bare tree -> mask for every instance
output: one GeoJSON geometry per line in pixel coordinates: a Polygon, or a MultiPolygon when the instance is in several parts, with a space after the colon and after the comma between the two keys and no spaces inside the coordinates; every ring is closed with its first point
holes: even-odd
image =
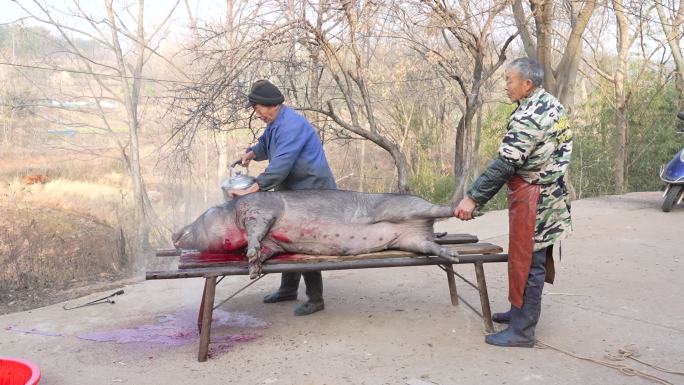
{"type": "MultiPolygon", "coordinates": [[[[544,69],[544,88],[557,97],[571,115],[574,111],[574,102],[575,86],[579,66],[582,56],[582,36],[597,5],[597,0],[562,0],[558,5],[556,0],[529,0],[529,7],[531,15],[535,22],[535,33],[531,34],[528,24],[530,17],[526,15],[522,0],[513,0],[512,8],[516,24],[527,56],[538,60],[544,69]],[[559,20],[563,10],[567,16],[569,23],[567,31],[554,30],[553,25],[560,25],[559,20]],[[554,34],[558,36],[558,43],[554,46],[554,34]]],[[[570,195],[574,199],[576,195],[569,173],[565,179],[570,195]]]]}
{"type": "Polygon", "coordinates": [[[678,109],[683,111],[684,107],[684,58],[681,43],[682,36],[684,32],[683,28],[684,24],[684,2],[672,0],[667,2],[658,0],[654,2],[663,32],[665,33],[666,41],[670,48],[675,65],[676,70],[675,75],[675,83],[676,87],[679,92],[678,109]]]}
{"type": "Polygon", "coordinates": [[[96,101],[94,114],[102,121],[101,131],[109,135],[117,144],[121,159],[130,177],[133,190],[134,220],[136,227],[133,249],[134,258],[132,267],[137,270],[143,266],[145,256],[149,250],[150,222],[155,216],[147,194],[141,169],[140,152],[140,124],[141,93],[144,66],[151,56],[160,56],[156,48],[148,44],[157,38],[170,18],[177,4],[172,7],[163,22],[149,34],[145,35],[144,22],[144,0],[138,2],[137,15],[133,16],[129,10],[124,11],[134,20],[135,29],[131,30],[123,21],[122,17],[114,8],[113,0],[105,0],[104,5],[106,16],[99,18],[91,16],[83,9],[78,1],[74,1],[72,13],[68,16],[84,22],[91,30],[66,24],[57,19],[54,15],[65,12],[53,10],[38,0],[33,0],[37,13],[15,1],[31,18],[54,28],[65,43],[65,51],[80,67],[80,73],[85,74],[91,97],[96,101]],[[127,140],[123,140],[115,131],[111,117],[105,109],[102,102],[107,100],[117,100],[125,107],[128,132],[127,140]],[[113,57],[94,57],[92,52],[85,51],[76,41],[76,37],[89,40],[102,47],[106,48],[113,57]],[[126,39],[131,49],[122,48],[122,39],[126,39]]]}
{"type": "MultiPolygon", "coordinates": [[[[239,128],[238,122],[244,122],[244,110],[240,109],[249,80],[262,74],[279,79],[294,106],[312,114],[314,124],[318,126],[322,140],[326,134],[321,125],[325,118],[332,123],[330,136],[348,139],[359,137],[372,142],[387,152],[393,159],[396,171],[397,189],[402,192],[409,191],[408,178],[410,170],[401,143],[406,143],[408,131],[392,123],[389,113],[397,95],[383,95],[380,87],[367,77],[383,73],[386,69],[378,58],[378,52],[398,52],[394,47],[389,51],[385,47],[388,18],[383,5],[370,2],[339,2],[327,1],[315,2],[307,0],[282,4],[264,3],[263,9],[276,10],[265,21],[260,14],[249,20],[241,33],[250,37],[229,50],[210,44],[214,36],[223,35],[219,31],[207,29],[207,36],[194,51],[198,53],[197,60],[202,62],[195,85],[184,88],[174,105],[184,118],[177,126],[176,141],[183,148],[189,148],[198,128],[223,129],[230,127],[239,128]],[[335,132],[334,125],[343,129],[335,132]]],[[[362,158],[360,169],[365,167],[362,158]]]]}
{"type": "Polygon", "coordinates": [[[608,60],[599,54],[594,46],[602,46],[601,40],[603,40],[608,31],[601,27],[596,34],[593,44],[589,44],[593,59],[584,58],[584,62],[592,68],[594,72],[611,84],[613,97],[612,103],[615,116],[615,123],[613,129],[613,172],[614,194],[621,194],[625,192],[626,181],[627,146],[629,127],[629,122],[627,109],[635,87],[639,87],[639,80],[648,68],[651,58],[662,48],[657,46],[649,52],[643,51],[644,60],[640,62],[633,61],[631,74],[628,67],[630,50],[639,35],[643,35],[647,27],[644,21],[653,8],[653,4],[646,8],[642,2],[617,0],[612,0],[612,7],[616,28],[616,39],[617,55],[614,60],[608,60]]]}
{"type": "Polygon", "coordinates": [[[582,36],[597,5],[597,0],[564,0],[559,4],[554,0],[529,0],[529,7],[535,23],[535,34],[531,33],[527,23],[530,18],[526,15],[522,0],[514,0],[512,6],[517,27],[520,33],[524,48],[528,56],[539,61],[545,70],[544,86],[549,92],[556,96],[565,107],[572,112],[574,108],[574,100],[575,84],[579,65],[582,55],[582,36]],[[560,25],[559,17],[564,10],[569,19],[569,29],[566,34],[553,29],[554,25],[560,25]],[[554,33],[558,36],[559,43],[553,45],[554,33]],[[554,55],[554,49],[559,53],[554,55]]]}
{"type": "Polygon", "coordinates": [[[454,99],[464,101],[459,105],[462,114],[456,127],[454,165],[456,184],[453,200],[458,201],[464,196],[475,151],[472,146],[479,141],[479,128],[473,134],[473,121],[483,105],[482,89],[506,60],[506,51],[518,33],[509,33],[501,45],[494,39],[495,21],[510,3],[506,1],[484,2],[461,1],[457,2],[445,2],[437,0],[421,0],[422,4],[428,7],[435,21],[427,25],[425,29],[436,29],[443,40],[443,44],[438,47],[431,47],[416,36],[411,39],[415,49],[422,53],[425,58],[435,63],[438,69],[438,74],[444,76],[447,81],[454,82],[459,93],[454,99]]]}
{"type": "Polygon", "coordinates": [[[397,187],[399,192],[405,193],[410,191],[408,180],[409,169],[405,154],[401,150],[400,145],[387,134],[386,129],[377,116],[377,104],[374,100],[371,88],[367,79],[373,49],[366,44],[372,44],[370,39],[361,39],[365,35],[380,35],[382,26],[378,21],[380,6],[371,2],[358,3],[345,1],[338,4],[339,8],[329,8],[331,12],[336,12],[336,31],[325,30],[304,19],[302,26],[308,34],[310,41],[320,47],[323,59],[322,63],[336,86],[336,90],[342,99],[342,103],[337,103],[330,99],[326,100],[326,108],[311,106],[309,109],[327,116],[338,125],[348,131],[374,143],[389,153],[394,161],[397,172],[397,187]]]}
{"type": "Polygon", "coordinates": [[[635,40],[630,36],[629,23],[624,11],[624,7],[621,0],[612,0],[616,20],[618,29],[617,39],[618,55],[616,69],[613,81],[615,88],[615,118],[614,141],[614,172],[615,194],[622,194],[624,190],[625,178],[626,145],[628,125],[625,108],[626,110],[627,96],[625,90],[625,80],[627,69],[627,58],[631,44],[635,40]]]}
{"type": "MultiPolygon", "coordinates": [[[[199,133],[203,131],[214,133],[220,138],[225,133],[251,126],[251,122],[245,114],[244,104],[247,90],[251,81],[259,77],[268,61],[267,51],[271,47],[282,43],[283,39],[279,34],[290,27],[288,23],[267,22],[258,23],[263,3],[252,4],[248,1],[228,1],[226,20],[224,25],[204,25],[197,29],[198,35],[184,51],[190,59],[187,65],[191,68],[188,72],[194,81],[178,85],[174,91],[174,98],[168,106],[168,114],[174,116],[173,129],[169,142],[173,144],[177,167],[193,163],[193,157],[191,151],[199,133]]],[[[226,165],[227,153],[221,153],[218,168],[223,169],[226,165]]],[[[219,146],[230,144],[219,140],[219,146]]]]}

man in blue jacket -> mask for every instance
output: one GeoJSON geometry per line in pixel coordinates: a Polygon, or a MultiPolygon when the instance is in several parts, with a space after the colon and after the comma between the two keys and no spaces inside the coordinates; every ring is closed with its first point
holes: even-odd
{"type": "MultiPolygon", "coordinates": [[[[259,80],[252,85],[248,98],[248,106],[252,108],[256,117],[267,124],[266,129],[256,144],[241,156],[242,165],[246,165],[252,160],[260,161],[268,159],[269,163],[265,171],[258,176],[256,185],[244,192],[247,193],[272,190],[337,189],[335,179],[329,166],[320,140],[312,126],[303,116],[283,104],[284,97],[278,88],[266,80],[259,80]]],[[[322,276],[320,272],[303,273],[308,301],[296,308],[294,315],[307,315],[324,309],[322,276]]],[[[264,297],[264,303],[296,300],[301,273],[282,273],[280,288],[275,292],[264,297]]]]}

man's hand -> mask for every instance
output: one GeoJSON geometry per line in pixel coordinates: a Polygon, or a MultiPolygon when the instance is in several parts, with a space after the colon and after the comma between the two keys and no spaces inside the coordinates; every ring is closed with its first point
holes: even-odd
{"type": "Polygon", "coordinates": [[[242,155],[241,154],[240,160],[241,158],[241,164],[246,167],[247,166],[249,165],[250,161],[256,158],[256,154],[252,151],[250,151],[246,153],[242,155]]]}
{"type": "Polygon", "coordinates": [[[467,196],[461,200],[457,206],[454,211],[454,215],[458,218],[462,220],[469,220],[473,219],[473,214],[477,205],[473,199],[467,196]]]}
{"type": "Polygon", "coordinates": [[[247,189],[241,190],[231,190],[229,193],[231,198],[234,198],[240,196],[246,195],[250,193],[257,192],[259,191],[259,186],[255,182],[255,184],[251,186],[247,189]]]}

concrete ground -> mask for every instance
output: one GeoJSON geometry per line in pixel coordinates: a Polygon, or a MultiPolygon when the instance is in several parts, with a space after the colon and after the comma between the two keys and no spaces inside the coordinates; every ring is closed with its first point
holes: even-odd
{"type": "MultiPolygon", "coordinates": [[[[44,372],[41,384],[249,384],[650,384],[651,380],[627,376],[614,369],[572,357],[552,349],[497,348],[485,344],[482,320],[464,304],[451,307],[444,272],[435,267],[413,267],[324,272],[326,310],[307,317],[293,317],[292,311],[297,302],[263,304],[260,299],[278,285],[279,276],[267,276],[220,308],[215,324],[212,357],[206,363],[197,363],[197,338],[191,327],[204,284],[199,278],[144,282],[127,286],[114,305],[105,304],[65,312],[60,304],[0,317],[0,356],[20,357],[36,362],[44,372]],[[113,336],[142,342],[123,343],[98,341],[113,336]]],[[[644,362],[684,372],[684,302],[681,297],[684,286],[684,207],[678,206],[670,213],[660,212],[661,195],[654,192],[581,200],[573,203],[575,233],[562,244],[562,260],[556,262],[557,282],[545,288],[542,315],[536,334],[541,341],[584,357],[602,360],[629,344],[637,344],[644,362]]],[[[506,246],[507,238],[507,213],[501,210],[467,223],[451,220],[437,224],[437,230],[477,234],[481,240],[506,246]]],[[[493,311],[507,309],[506,264],[486,265],[485,269],[493,311]]],[[[616,363],[628,365],[676,384],[684,384],[684,376],[662,373],[631,360],[616,363]]],[[[246,277],[230,277],[218,286],[217,302],[249,281],[246,277]]],[[[457,279],[460,294],[479,309],[478,293],[457,279]]],[[[107,290],[69,303],[84,303],[112,292],[107,290]]],[[[456,271],[474,279],[472,267],[462,265],[456,271]]],[[[302,284],[299,301],[304,297],[302,284]]]]}

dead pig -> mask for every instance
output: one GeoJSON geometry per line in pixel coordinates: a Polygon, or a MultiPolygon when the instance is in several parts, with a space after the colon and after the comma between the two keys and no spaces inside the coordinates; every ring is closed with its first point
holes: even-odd
{"type": "Polygon", "coordinates": [[[299,190],[295,191],[261,192],[249,194],[208,210],[196,220],[173,235],[174,246],[179,249],[194,249],[204,252],[235,252],[246,248],[250,275],[253,279],[260,273],[262,263],[274,255],[285,253],[296,253],[314,255],[354,255],[390,249],[395,249],[440,257],[452,262],[457,262],[458,254],[435,243],[433,225],[436,219],[453,217],[453,208],[433,204],[415,196],[396,194],[375,194],[335,190],[299,190]]]}

